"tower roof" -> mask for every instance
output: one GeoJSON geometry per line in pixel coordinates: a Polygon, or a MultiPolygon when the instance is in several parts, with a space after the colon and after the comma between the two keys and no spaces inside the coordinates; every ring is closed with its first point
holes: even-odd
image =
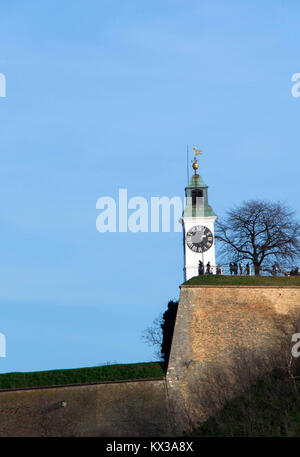
{"type": "Polygon", "coordinates": [[[193,165],[194,173],[190,180],[190,184],[186,187],[185,192],[187,198],[186,203],[183,214],[183,217],[194,217],[198,216],[205,217],[217,217],[208,203],[208,186],[204,182],[201,176],[197,173],[199,166],[197,159],[197,155],[201,155],[202,151],[194,147],[194,154],[193,165]],[[197,198],[203,201],[197,202],[197,198]]]}
{"type": "Polygon", "coordinates": [[[195,173],[191,178],[190,181],[189,186],[186,187],[195,188],[204,188],[208,187],[204,182],[202,178],[199,174],[195,173]]]}
{"type": "MultiPolygon", "coordinates": [[[[203,201],[203,205],[200,211],[201,216],[207,217],[216,216],[212,208],[208,202],[208,186],[204,182],[201,176],[197,174],[195,169],[195,174],[191,177],[189,185],[185,189],[187,198],[192,196],[193,189],[203,189],[202,194],[204,199],[203,201]]],[[[192,202],[192,200],[188,200],[183,212],[183,217],[194,217],[199,216],[199,207],[198,210],[192,202]]]]}

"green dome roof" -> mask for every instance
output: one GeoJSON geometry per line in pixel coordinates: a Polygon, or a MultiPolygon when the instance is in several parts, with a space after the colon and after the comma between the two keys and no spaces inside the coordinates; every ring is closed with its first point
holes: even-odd
{"type": "Polygon", "coordinates": [[[199,174],[195,174],[191,177],[190,182],[190,183],[188,187],[198,187],[200,188],[207,187],[207,186],[204,182],[202,178],[199,174]]]}

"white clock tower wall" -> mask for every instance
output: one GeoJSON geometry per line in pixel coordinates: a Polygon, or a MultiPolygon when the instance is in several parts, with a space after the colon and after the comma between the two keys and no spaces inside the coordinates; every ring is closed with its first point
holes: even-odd
{"type": "Polygon", "coordinates": [[[185,263],[184,268],[184,280],[186,281],[191,278],[198,275],[198,271],[199,261],[203,261],[204,269],[209,261],[212,268],[212,272],[215,273],[216,271],[215,250],[215,246],[214,241],[210,248],[206,251],[201,253],[194,252],[187,246],[186,241],[186,236],[189,230],[195,226],[199,225],[207,227],[211,231],[214,237],[214,224],[216,217],[207,218],[203,217],[195,217],[191,218],[186,218],[183,220],[184,238],[185,263]]]}
{"type": "Polygon", "coordinates": [[[208,203],[208,187],[203,181],[201,176],[197,172],[199,166],[195,157],[193,167],[195,172],[185,190],[186,199],[186,203],[182,218],[184,249],[184,281],[199,275],[199,261],[202,261],[206,272],[206,265],[210,261],[211,271],[214,275],[216,272],[216,268],[214,230],[214,224],[217,217],[208,203]]]}

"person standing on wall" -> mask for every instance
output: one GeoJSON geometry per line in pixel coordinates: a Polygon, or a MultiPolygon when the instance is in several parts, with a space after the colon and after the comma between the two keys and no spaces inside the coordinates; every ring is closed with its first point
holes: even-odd
{"type": "Polygon", "coordinates": [[[248,262],[246,266],[246,274],[250,276],[251,274],[251,266],[249,262],[248,262]]]}
{"type": "Polygon", "coordinates": [[[234,274],[237,275],[238,273],[238,265],[236,261],[234,264],[234,274]]]}
{"type": "Polygon", "coordinates": [[[240,275],[243,275],[243,262],[241,261],[239,265],[240,273],[240,275]]]}
{"type": "Polygon", "coordinates": [[[277,276],[279,272],[280,269],[278,264],[276,261],[273,266],[273,272],[275,276],[277,276]]]}
{"type": "Polygon", "coordinates": [[[203,275],[204,273],[204,268],[203,263],[200,259],[199,261],[198,272],[199,275],[203,275]]]}

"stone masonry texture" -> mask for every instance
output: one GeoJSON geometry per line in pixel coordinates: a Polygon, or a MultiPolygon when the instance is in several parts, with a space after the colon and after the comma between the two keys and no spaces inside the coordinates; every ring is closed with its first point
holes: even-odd
{"type": "Polygon", "coordinates": [[[167,376],[168,389],[175,404],[181,395],[186,401],[191,380],[197,375],[197,382],[204,378],[209,368],[214,367],[223,370],[234,358],[238,351],[244,350],[252,354],[267,357],[270,352],[276,348],[282,335],[282,328],[290,325],[290,340],[293,333],[292,326],[295,316],[300,310],[300,287],[284,287],[212,286],[182,286],[174,331],[167,376]]]}
{"type": "Polygon", "coordinates": [[[102,436],[106,437],[137,436],[166,436],[179,430],[188,430],[187,423],[206,419],[205,415],[201,416],[201,403],[203,396],[196,399],[192,395],[191,385],[198,387],[208,381],[213,386],[217,378],[206,378],[211,367],[216,367],[224,374],[241,348],[249,354],[268,355],[281,349],[280,341],[283,327],[290,341],[293,333],[300,332],[300,328],[295,328],[295,317],[300,311],[300,287],[196,286],[182,286],[173,337],[168,369],[166,379],[129,381],[6,391],[0,391],[0,437],[37,436],[102,436]]]}
{"type": "Polygon", "coordinates": [[[138,381],[118,382],[73,386],[18,390],[14,391],[0,391],[0,437],[61,436],[102,436],[106,437],[131,436],[155,436],[168,433],[168,428],[165,380],[138,381]]]}

